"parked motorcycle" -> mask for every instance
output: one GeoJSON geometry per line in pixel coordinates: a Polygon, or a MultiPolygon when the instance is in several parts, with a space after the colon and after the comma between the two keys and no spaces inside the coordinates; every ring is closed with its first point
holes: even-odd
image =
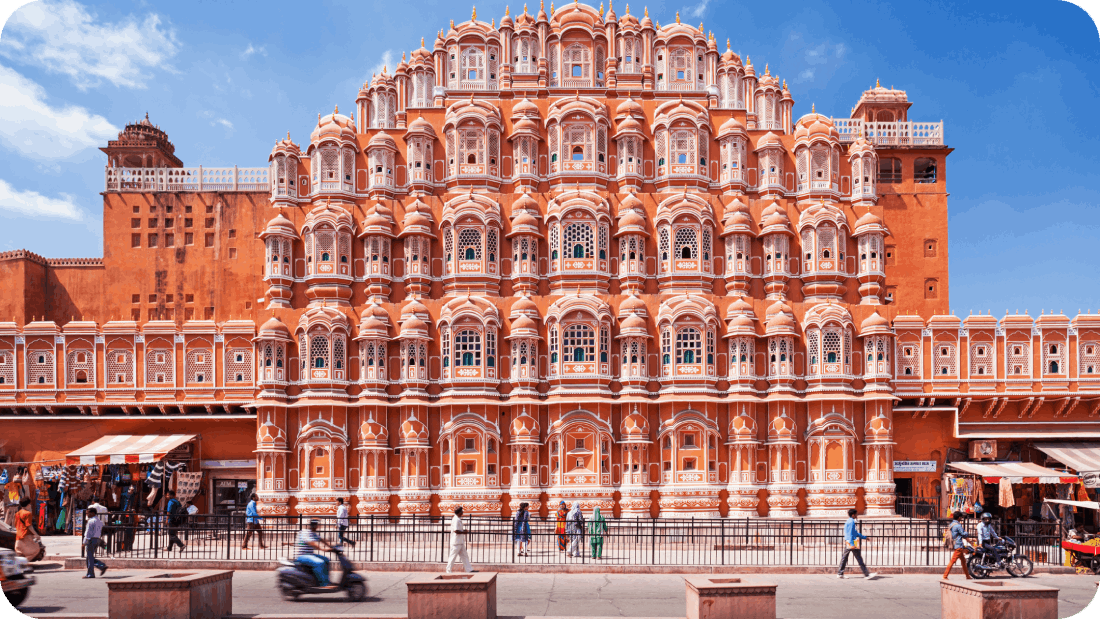
{"type": "Polygon", "coordinates": [[[1003,544],[996,546],[1000,560],[995,560],[993,554],[979,547],[970,556],[967,563],[970,573],[976,578],[988,578],[995,571],[1005,569],[1012,577],[1025,577],[1030,575],[1034,567],[1033,561],[1024,555],[1016,553],[1017,545],[1011,538],[1006,536],[1002,538],[1003,544]]]}
{"type": "Polygon", "coordinates": [[[352,563],[347,558],[341,545],[331,547],[341,569],[340,579],[334,588],[321,588],[312,571],[299,565],[293,560],[279,559],[280,566],[277,570],[277,585],[282,596],[287,600],[296,601],[300,595],[309,594],[345,593],[350,601],[363,601],[368,596],[368,585],[365,577],[354,572],[352,563]]]}
{"type": "Polygon", "coordinates": [[[31,588],[37,580],[30,573],[28,561],[11,550],[5,549],[0,549],[0,582],[4,595],[12,606],[18,607],[25,602],[31,588]]]}

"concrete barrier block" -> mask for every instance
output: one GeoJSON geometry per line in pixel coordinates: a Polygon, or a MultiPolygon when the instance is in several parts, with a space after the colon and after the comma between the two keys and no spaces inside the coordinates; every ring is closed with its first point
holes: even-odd
{"type": "Polygon", "coordinates": [[[687,619],[724,619],[730,617],[741,619],[776,619],[776,584],[746,580],[736,577],[713,577],[693,577],[685,578],[686,590],[686,609],[687,619]]]}
{"type": "Polygon", "coordinates": [[[113,619],[219,619],[232,613],[232,571],[193,570],[189,571],[166,573],[143,577],[134,577],[108,581],[108,615],[113,619]]]}
{"type": "Polygon", "coordinates": [[[941,580],[941,619],[1058,619],[1058,589],[1017,580],[955,581],[941,580]]]}
{"type": "Polygon", "coordinates": [[[407,582],[408,592],[408,619],[497,619],[496,573],[457,573],[455,574],[440,574],[407,582]]]}

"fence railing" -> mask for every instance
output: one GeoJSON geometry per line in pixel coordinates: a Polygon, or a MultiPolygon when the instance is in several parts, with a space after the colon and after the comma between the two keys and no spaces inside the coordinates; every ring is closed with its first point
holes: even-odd
{"type": "Polygon", "coordinates": [[[833,118],[833,123],[838,131],[841,142],[851,142],[861,135],[873,144],[882,145],[939,146],[944,144],[944,122],[870,122],[858,119],[833,118]]]}
{"type": "Polygon", "coordinates": [[[191,192],[270,191],[269,168],[240,168],[236,166],[221,168],[205,168],[201,166],[185,168],[133,168],[111,167],[105,168],[105,192],[191,192]]]}
{"type": "MultiPolygon", "coordinates": [[[[529,549],[525,552],[514,535],[512,521],[489,518],[465,518],[467,548],[472,561],[485,564],[542,564],[597,563],[621,565],[735,565],[830,566],[838,564],[844,548],[843,533],[844,521],[807,519],[608,519],[603,534],[593,534],[591,519],[584,534],[558,534],[555,520],[532,519],[529,549]]],[[[104,529],[107,556],[131,558],[186,558],[214,560],[273,560],[294,555],[294,544],[301,530],[308,527],[309,517],[266,517],[259,531],[247,532],[243,516],[192,516],[171,527],[165,515],[110,514],[104,529]],[[174,537],[185,544],[185,549],[168,548],[174,537]],[[250,536],[247,549],[242,548],[246,535],[250,536]]],[[[350,519],[346,535],[355,545],[345,544],[347,556],[354,562],[429,563],[446,561],[450,543],[449,518],[365,516],[350,519]]],[[[913,519],[859,520],[859,529],[870,538],[863,545],[863,555],[868,564],[886,567],[943,566],[951,553],[941,543],[950,521],[913,519]]],[[[1009,524],[999,526],[1000,533],[1014,538],[1020,549],[1038,564],[1062,564],[1061,529],[1057,523],[1009,524]]],[[[335,544],[340,534],[334,518],[323,518],[318,534],[335,544]]],[[[966,528],[976,535],[976,523],[968,522],[966,528]]]]}

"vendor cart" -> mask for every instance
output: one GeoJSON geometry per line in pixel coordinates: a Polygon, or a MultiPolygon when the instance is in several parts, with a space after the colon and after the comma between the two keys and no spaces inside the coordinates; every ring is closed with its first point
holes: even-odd
{"type": "MultiPolygon", "coordinates": [[[[1067,539],[1061,542],[1062,548],[1071,556],[1071,565],[1076,568],[1083,568],[1088,569],[1094,574],[1100,574],[1100,545],[1091,545],[1080,541],[1067,539]]],[[[1046,499],[1046,503],[1062,504],[1087,509],[1100,510],[1100,503],[1088,501],[1077,501],[1053,499],[1046,499]]],[[[1100,538],[1092,538],[1095,540],[1100,538]]],[[[1095,541],[1091,543],[1099,543],[1095,541]]]]}

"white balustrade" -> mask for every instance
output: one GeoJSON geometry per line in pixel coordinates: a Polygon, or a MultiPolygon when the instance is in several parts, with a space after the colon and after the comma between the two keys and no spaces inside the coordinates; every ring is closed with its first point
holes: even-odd
{"type": "Polygon", "coordinates": [[[269,179],[269,168],[240,168],[236,167],[216,168],[205,168],[201,166],[190,168],[134,168],[106,167],[105,172],[105,192],[120,192],[266,192],[271,190],[269,179]]]}
{"type": "Polygon", "coordinates": [[[861,119],[851,119],[835,118],[831,119],[839,133],[841,142],[852,142],[862,133],[863,137],[875,145],[936,146],[944,144],[944,129],[943,122],[868,122],[861,119]]]}

